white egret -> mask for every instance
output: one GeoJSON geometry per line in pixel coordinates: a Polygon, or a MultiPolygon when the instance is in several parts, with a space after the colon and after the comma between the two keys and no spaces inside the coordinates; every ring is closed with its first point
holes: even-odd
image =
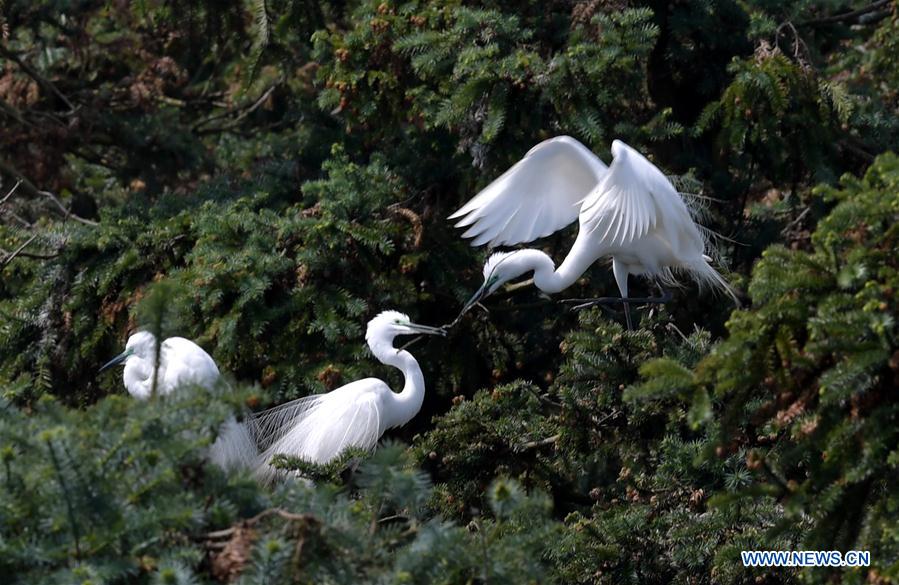
{"type": "Polygon", "coordinates": [[[613,162],[609,167],[575,138],[560,136],[537,144],[522,159],[451,215],[449,219],[459,219],[456,227],[469,227],[462,237],[473,238],[472,246],[487,244],[491,247],[525,243],[553,233],[579,219],[579,233],[567,257],[557,269],[549,256],[535,249],[496,253],[489,258],[484,267],[485,282],[465,306],[463,313],[508,281],[533,270],[534,286],[546,293],[556,293],[570,286],[598,259],[611,256],[613,273],[620,292],[629,329],[631,325],[627,302],[659,302],[663,299],[632,299],[628,297],[628,275],[644,275],[663,283],[674,283],[674,273],[685,272],[701,285],[711,285],[725,291],[736,301],[736,295],[728,283],[710,264],[711,259],[705,252],[707,241],[680,195],[665,175],[641,154],[618,139],[612,145],[613,162]]]}
{"type": "MultiPolygon", "coordinates": [[[[172,337],[164,340],[160,348],[156,392],[161,395],[167,395],[180,386],[192,384],[213,390],[220,381],[220,372],[212,358],[194,342],[180,337],[172,337]]],[[[101,372],[112,366],[124,363],[123,383],[131,395],[141,400],[147,400],[152,394],[154,366],[156,359],[156,337],[147,331],[139,331],[129,337],[125,350],[102,367],[101,372]]],[[[220,428],[218,437],[210,449],[209,460],[223,469],[238,468],[252,469],[257,463],[258,451],[249,429],[245,423],[239,423],[231,416],[220,428]]]]}
{"type": "Polygon", "coordinates": [[[269,464],[273,455],[282,454],[297,457],[310,462],[323,464],[333,460],[350,446],[372,450],[387,429],[404,425],[418,413],[422,406],[425,389],[424,377],[417,361],[408,351],[392,346],[395,336],[416,334],[447,335],[444,329],[412,323],[407,315],[394,311],[384,311],[368,322],[366,340],[373,355],[384,364],[393,366],[402,371],[405,380],[402,392],[396,393],[383,381],[375,378],[367,378],[350,383],[327,393],[305,397],[273,408],[257,415],[255,419],[256,432],[260,445],[269,445],[263,452],[257,474],[263,481],[272,481],[279,472],[269,464]]]}

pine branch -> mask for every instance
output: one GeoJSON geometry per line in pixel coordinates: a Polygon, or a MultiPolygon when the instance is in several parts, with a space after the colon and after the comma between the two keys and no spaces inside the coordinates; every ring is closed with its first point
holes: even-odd
{"type": "Polygon", "coordinates": [[[80,544],[80,531],[75,516],[75,512],[74,505],[70,496],[68,486],[65,480],[61,466],[55,451],[53,447],[52,440],[48,438],[47,444],[51,460],[66,504],[66,508],[70,526],[74,539],[76,554],[76,559],[80,559],[81,555],[80,544]]]}

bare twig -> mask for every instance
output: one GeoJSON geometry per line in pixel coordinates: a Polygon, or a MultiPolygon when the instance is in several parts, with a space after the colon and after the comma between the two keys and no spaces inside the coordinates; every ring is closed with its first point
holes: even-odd
{"type": "Polygon", "coordinates": [[[0,200],[0,206],[2,206],[15,192],[21,183],[21,180],[17,180],[17,181],[7,194],[8,195],[4,196],[2,200],[0,200]]]}
{"type": "Polygon", "coordinates": [[[50,199],[61,211],[64,215],[64,220],[70,217],[75,220],[86,225],[96,226],[99,225],[97,222],[83,218],[73,213],[63,205],[55,195],[48,191],[38,191],[38,193],[50,199]]]}
{"type": "Polygon", "coordinates": [[[16,257],[29,245],[37,238],[38,234],[36,232],[14,251],[6,256],[3,260],[2,264],[0,264],[0,268],[7,266],[12,260],[16,257]]]}
{"type": "MultiPolygon", "coordinates": [[[[17,182],[13,190],[4,197],[2,202],[6,202],[15,190],[20,187],[22,192],[26,195],[32,197],[43,197],[49,199],[63,213],[64,219],[71,218],[85,225],[98,226],[98,222],[83,218],[73,213],[63,205],[59,199],[51,192],[40,190],[23,175],[14,168],[0,159],[0,171],[13,177],[16,178],[17,182]]],[[[14,215],[18,219],[31,228],[31,224],[14,215]]]]}
{"type": "Polygon", "coordinates": [[[220,132],[228,130],[238,125],[240,121],[245,118],[261,106],[278,85],[276,84],[269,87],[260,97],[250,104],[246,104],[219,114],[202,119],[193,125],[193,130],[200,134],[204,134],[220,132]],[[224,125],[210,128],[202,128],[207,124],[213,121],[229,117],[237,115],[232,121],[224,125]]]}
{"type": "Polygon", "coordinates": [[[556,444],[560,438],[560,434],[558,434],[539,440],[531,441],[516,445],[515,450],[520,451],[528,450],[542,447],[556,444]]]}
{"type": "Polygon", "coordinates": [[[864,15],[875,11],[892,4],[893,0],[878,0],[867,6],[847,13],[828,16],[809,20],[799,23],[799,26],[816,26],[826,24],[830,24],[852,20],[864,15]]]}
{"type": "Polygon", "coordinates": [[[805,217],[810,211],[811,207],[806,207],[799,215],[782,229],[781,234],[786,235],[796,226],[800,224],[805,217]]]}
{"type": "MultiPolygon", "coordinates": [[[[41,254],[22,251],[17,254],[18,257],[34,259],[47,260],[55,258],[59,256],[59,252],[52,254],[41,254]]],[[[3,248],[0,248],[0,253],[5,257],[12,253],[7,250],[3,248]]]]}
{"type": "Polygon", "coordinates": [[[302,522],[308,524],[314,524],[318,523],[318,519],[314,515],[308,514],[298,514],[286,511],[280,508],[271,508],[263,511],[255,516],[241,522],[234,526],[224,529],[203,534],[202,538],[206,540],[218,540],[228,538],[240,527],[249,527],[270,516],[277,516],[292,522],[302,522]]]}
{"type": "Polygon", "coordinates": [[[17,55],[0,45],[0,54],[8,58],[18,64],[21,69],[30,77],[38,83],[53,93],[63,101],[69,109],[70,112],[74,112],[76,108],[66,96],[51,82],[40,74],[17,55]]]}

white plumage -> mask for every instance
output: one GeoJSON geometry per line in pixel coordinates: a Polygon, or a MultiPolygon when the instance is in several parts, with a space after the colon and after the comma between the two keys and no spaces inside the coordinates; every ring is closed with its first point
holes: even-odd
{"type": "MultiPolygon", "coordinates": [[[[192,383],[212,390],[220,381],[219,369],[209,354],[193,342],[182,337],[172,337],[164,340],[160,348],[159,363],[156,392],[160,395],[167,395],[179,387],[192,383]]],[[[149,332],[140,331],[129,337],[124,352],[102,367],[101,371],[120,363],[124,363],[123,381],[127,391],[136,398],[143,400],[150,398],[153,390],[153,373],[156,356],[156,337],[149,332]]],[[[209,460],[224,469],[239,468],[249,469],[257,465],[258,451],[247,425],[231,417],[221,426],[217,439],[210,448],[209,460]]]]}
{"type": "Polygon", "coordinates": [[[403,425],[413,418],[421,408],[425,389],[423,374],[416,360],[409,352],[392,347],[395,336],[407,334],[431,334],[446,335],[444,330],[412,323],[407,315],[394,311],[384,311],[368,323],[366,339],[372,352],[382,363],[396,367],[403,372],[405,383],[402,392],[396,393],[381,379],[369,378],[356,381],[324,394],[311,396],[278,406],[256,416],[255,433],[264,448],[257,474],[263,481],[270,481],[279,474],[269,463],[273,455],[284,454],[321,464],[331,461],[349,447],[372,450],[387,429],[403,425]]]}
{"type": "Polygon", "coordinates": [[[487,244],[491,247],[524,243],[551,234],[578,220],[580,229],[572,249],[557,270],[552,260],[540,250],[523,250],[492,255],[485,266],[485,283],[466,305],[466,309],[491,293],[504,283],[533,270],[535,286],[547,293],[559,292],[574,283],[594,262],[603,257],[611,257],[614,275],[622,297],[628,298],[628,275],[644,275],[671,283],[674,271],[685,273],[701,284],[715,286],[737,299],[733,289],[711,265],[706,250],[707,243],[681,196],[663,173],[638,152],[619,140],[612,143],[613,163],[608,167],[582,144],[567,135],[540,142],[521,160],[450,216],[458,227],[468,228],[462,236],[472,238],[472,246],[487,244]]]}

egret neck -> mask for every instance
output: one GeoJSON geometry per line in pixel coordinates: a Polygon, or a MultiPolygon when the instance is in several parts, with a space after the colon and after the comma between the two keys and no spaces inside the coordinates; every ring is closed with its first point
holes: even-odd
{"type": "Polygon", "coordinates": [[[411,420],[421,408],[425,392],[425,383],[422,371],[417,361],[408,351],[396,349],[393,345],[393,336],[381,337],[370,341],[370,348],[375,357],[384,364],[392,366],[402,371],[404,378],[404,385],[402,391],[398,393],[391,393],[392,408],[387,409],[384,429],[402,425],[411,420]]]}
{"type": "Polygon", "coordinates": [[[552,259],[542,251],[534,249],[521,250],[516,255],[523,265],[534,272],[533,278],[535,286],[545,293],[550,294],[557,293],[571,286],[589,267],[596,259],[595,255],[590,253],[589,247],[585,246],[583,242],[584,238],[579,235],[571,250],[557,270],[552,259]]]}

